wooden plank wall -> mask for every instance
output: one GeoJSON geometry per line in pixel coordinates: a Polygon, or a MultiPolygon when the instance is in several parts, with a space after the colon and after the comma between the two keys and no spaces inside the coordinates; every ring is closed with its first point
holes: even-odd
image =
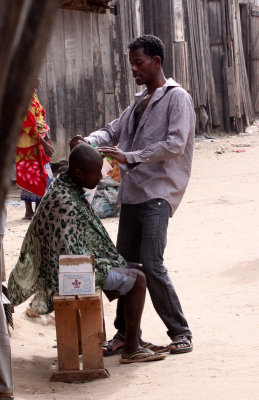
{"type": "Polygon", "coordinates": [[[216,98],[215,83],[213,75],[209,41],[208,39],[210,22],[204,9],[202,0],[164,0],[158,3],[154,0],[144,0],[143,6],[144,32],[153,34],[159,36],[165,44],[166,48],[166,57],[164,65],[164,70],[167,77],[172,76],[192,95],[199,120],[199,113],[204,114],[206,105],[211,124],[218,125],[224,122],[219,120],[216,98]]]}
{"type": "MultiPolygon", "coordinates": [[[[192,94],[197,113],[198,121],[203,119],[203,128],[218,127],[222,130],[232,130],[241,131],[253,118],[246,68],[246,58],[243,49],[242,23],[239,14],[239,0],[158,0],[116,0],[112,3],[117,6],[118,16],[107,13],[103,15],[89,14],[77,11],[59,10],[58,21],[42,67],[42,87],[39,92],[39,97],[46,110],[56,155],[52,161],[56,162],[67,158],[69,150],[67,144],[69,137],[78,134],[86,135],[118,116],[133,98],[135,91],[142,89],[135,86],[129,66],[127,44],[135,37],[143,33],[150,33],[161,37],[166,46],[166,54],[164,69],[167,77],[172,76],[192,94]],[[204,116],[208,121],[208,125],[204,124],[204,116]]],[[[253,62],[253,76],[258,76],[258,61],[253,62]]],[[[257,88],[252,88],[253,100],[257,105],[257,88]]],[[[256,37],[252,38],[256,58],[257,46],[256,37]]]]}
{"type": "Polygon", "coordinates": [[[143,9],[144,29],[144,34],[153,34],[161,38],[165,45],[166,52],[165,56],[164,65],[163,65],[166,76],[169,77],[175,76],[175,68],[174,57],[173,40],[174,42],[173,33],[173,2],[170,0],[161,0],[158,2],[155,0],[142,0],[143,9]]]}
{"type": "Polygon", "coordinates": [[[128,92],[128,102],[131,102],[134,98],[135,93],[142,89],[136,85],[132,75],[128,57],[128,44],[136,37],[143,33],[143,19],[142,0],[121,0],[117,2],[119,9],[121,24],[116,24],[115,26],[117,30],[121,30],[122,45],[123,51],[123,62],[125,67],[126,75],[126,81],[122,83],[124,84],[128,92]]]}
{"type": "Polygon", "coordinates": [[[203,29],[204,25],[204,19],[202,6],[202,2],[199,0],[196,2],[188,1],[186,4],[186,10],[188,21],[188,27],[187,32],[189,45],[190,61],[190,70],[191,92],[194,101],[195,109],[202,105],[206,105],[207,82],[206,75],[206,70],[204,52],[205,52],[204,35],[203,29]]]}
{"type": "Polygon", "coordinates": [[[244,126],[249,124],[253,119],[253,108],[251,102],[247,71],[245,62],[239,5],[238,0],[184,0],[187,19],[186,24],[187,38],[190,55],[190,70],[191,84],[195,107],[202,111],[206,110],[208,117],[208,123],[211,128],[219,126],[222,131],[244,131],[244,126]]]}
{"type": "Polygon", "coordinates": [[[161,0],[158,2],[155,0],[142,0],[143,16],[144,27],[143,28],[143,33],[148,34],[153,34],[161,38],[165,45],[165,58],[163,66],[165,74],[167,78],[172,77],[182,85],[186,90],[190,90],[190,84],[188,66],[188,53],[187,44],[184,39],[184,14],[182,4],[182,0],[161,0]]]}
{"type": "Polygon", "coordinates": [[[251,8],[250,19],[250,33],[251,53],[250,51],[251,57],[251,79],[250,83],[251,93],[252,104],[254,105],[254,109],[257,116],[259,116],[259,0],[257,6],[253,4],[251,8]]]}
{"type": "MultiPolygon", "coordinates": [[[[222,67],[222,58],[224,50],[223,47],[222,26],[221,15],[220,1],[205,1],[209,28],[207,40],[209,40],[210,51],[210,55],[212,68],[212,73],[214,82],[215,90],[215,96],[217,107],[219,127],[224,125],[224,107],[223,92],[222,67]]],[[[212,119],[211,124],[217,126],[212,119]]]]}
{"type": "Polygon", "coordinates": [[[240,95],[240,99],[238,99],[240,103],[241,111],[241,119],[236,121],[240,124],[240,129],[237,124],[238,131],[243,131],[245,125],[249,125],[253,121],[254,117],[254,111],[251,99],[251,94],[249,84],[247,71],[245,62],[245,58],[243,49],[242,34],[241,25],[241,21],[238,2],[236,2],[236,11],[234,23],[235,34],[236,44],[236,49],[238,49],[238,53],[235,59],[236,66],[235,67],[237,72],[236,75],[239,75],[240,95]]]}
{"type": "MultiPolygon", "coordinates": [[[[154,34],[160,37],[166,45],[166,59],[164,65],[166,76],[172,76],[190,92],[193,98],[198,122],[202,122],[202,129],[214,128],[218,127],[222,131],[242,131],[253,119],[253,112],[248,84],[249,75],[246,68],[240,17],[239,0],[162,0],[158,2],[154,0],[142,0],[143,6],[144,32],[154,34]],[[184,22],[185,29],[181,29],[184,22]],[[208,124],[205,128],[207,119],[208,124]]],[[[257,71],[257,65],[255,61],[255,68],[257,71]]],[[[257,43],[253,48],[257,49],[257,43]]]]}
{"type": "Polygon", "coordinates": [[[57,22],[52,37],[41,71],[42,84],[39,90],[39,98],[46,111],[46,119],[50,127],[50,134],[56,153],[51,162],[58,162],[68,157],[69,151],[67,143],[69,138],[77,134],[85,136],[119,116],[129,102],[134,90],[128,63],[127,50],[127,44],[137,33],[136,13],[138,11],[136,7],[137,0],[122,1],[117,0],[112,3],[117,6],[118,15],[114,15],[108,12],[104,14],[85,13],[80,11],[58,10],[57,22]]]}
{"type": "Polygon", "coordinates": [[[187,91],[191,91],[189,66],[188,53],[188,48],[187,43],[185,40],[185,23],[184,8],[181,0],[175,0],[172,2],[173,18],[173,44],[174,66],[175,64],[174,72],[174,76],[175,80],[181,84],[187,91]]]}

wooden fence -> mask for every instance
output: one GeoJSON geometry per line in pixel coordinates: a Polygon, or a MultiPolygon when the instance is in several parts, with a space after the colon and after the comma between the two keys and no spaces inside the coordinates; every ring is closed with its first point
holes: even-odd
{"type": "Polygon", "coordinates": [[[259,79],[258,66],[258,26],[257,7],[248,3],[244,4],[248,12],[252,11],[248,18],[251,22],[242,32],[242,23],[240,15],[241,10],[239,0],[162,0],[158,3],[154,0],[145,0],[143,4],[144,14],[144,32],[160,36],[167,46],[165,69],[167,76],[172,75],[192,94],[197,116],[197,130],[207,130],[218,127],[221,131],[232,131],[241,132],[254,118],[254,110],[252,105],[251,94],[255,105],[258,101],[258,83],[259,79]],[[254,83],[249,85],[249,73],[244,54],[243,31],[250,37],[247,59],[252,53],[251,79],[254,83]],[[184,29],[181,28],[184,20],[184,29]]]}
{"type": "Polygon", "coordinates": [[[167,77],[172,76],[192,95],[197,115],[197,132],[218,128],[219,130],[241,132],[254,118],[254,111],[259,112],[259,46],[258,42],[259,30],[259,12],[255,2],[231,0],[114,0],[115,14],[91,14],[78,11],[59,10],[54,32],[41,70],[42,86],[39,92],[39,97],[46,110],[56,155],[53,161],[57,162],[68,157],[68,148],[67,143],[70,137],[76,134],[86,135],[117,117],[133,98],[136,87],[129,67],[127,43],[141,33],[155,34],[160,37],[166,45],[166,57],[164,63],[164,69],[167,77]]]}
{"type": "Polygon", "coordinates": [[[59,10],[53,34],[42,67],[40,75],[42,79],[42,84],[39,90],[39,98],[46,111],[46,119],[50,126],[50,134],[56,154],[52,161],[57,162],[67,158],[69,152],[68,145],[69,138],[77,134],[85,136],[119,116],[123,110],[128,104],[133,95],[134,87],[128,65],[127,44],[133,37],[138,35],[137,1],[128,0],[123,2],[119,1],[112,2],[117,8],[115,15],[111,13],[101,14],[92,14],[79,11],[59,10]]]}

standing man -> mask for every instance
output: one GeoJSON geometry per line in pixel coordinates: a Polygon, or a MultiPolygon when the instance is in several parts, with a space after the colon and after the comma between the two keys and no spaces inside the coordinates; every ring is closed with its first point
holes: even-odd
{"type": "MultiPolygon", "coordinates": [[[[118,252],[128,261],[141,263],[147,280],[147,285],[154,307],[166,326],[171,340],[168,349],[172,354],[192,351],[191,334],[177,295],[166,268],[162,262],[167,239],[168,218],[173,216],[183,196],[190,177],[195,133],[195,115],[191,97],[182,87],[171,78],[166,80],[162,67],[164,56],[164,46],[160,39],[151,35],[145,35],[137,38],[129,44],[129,58],[133,75],[137,85],[145,85],[147,89],[135,95],[135,101],[124,111],[120,117],[98,131],[91,133],[87,139],[90,143],[98,146],[103,155],[112,157],[120,163],[121,182],[118,198],[121,208],[117,245],[118,252]]],[[[125,324],[123,299],[118,300],[115,326],[118,332],[110,343],[112,351],[122,347],[125,337],[125,324]]]]}

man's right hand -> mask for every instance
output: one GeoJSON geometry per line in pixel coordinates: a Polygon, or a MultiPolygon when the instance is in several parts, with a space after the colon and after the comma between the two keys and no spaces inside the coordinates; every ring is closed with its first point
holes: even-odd
{"type": "Polygon", "coordinates": [[[100,152],[103,157],[111,157],[111,158],[116,160],[120,163],[123,164],[127,164],[127,161],[124,152],[117,147],[98,147],[98,151],[100,152]]]}

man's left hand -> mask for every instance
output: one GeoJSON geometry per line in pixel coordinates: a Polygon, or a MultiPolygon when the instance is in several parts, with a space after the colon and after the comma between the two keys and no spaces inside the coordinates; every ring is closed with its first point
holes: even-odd
{"type": "Polygon", "coordinates": [[[120,163],[123,164],[127,164],[127,161],[125,155],[123,151],[116,147],[99,147],[98,150],[102,155],[104,157],[110,157],[116,160],[120,163]]]}

